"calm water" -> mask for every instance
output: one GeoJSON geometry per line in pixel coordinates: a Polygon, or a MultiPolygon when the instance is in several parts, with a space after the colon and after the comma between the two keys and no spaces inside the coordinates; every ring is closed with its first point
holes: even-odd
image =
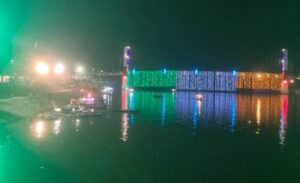
{"type": "Polygon", "coordinates": [[[239,95],[228,93],[204,93],[204,98],[202,102],[195,100],[195,93],[164,93],[162,98],[154,98],[152,92],[135,92],[134,94],[124,93],[114,96],[108,100],[112,107],[135,108],[140,110],[140,114],[123,114],[111,112],[105,112],[102,116],[82,119],[71,118],[53,121],[21,121],[5,126],[0,126],[0,183],[32,182],[37,183],[44,182],[48,183],[61,182],[123,182],[213,182],[300,182],[300,97],[294,96],[268,95],[239,95]]]}

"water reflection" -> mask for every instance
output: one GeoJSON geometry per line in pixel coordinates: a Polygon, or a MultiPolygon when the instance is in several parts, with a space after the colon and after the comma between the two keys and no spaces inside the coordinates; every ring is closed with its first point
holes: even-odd
{"type": "Polygon", "coordinates": [[[80,128],[80,121],[81,123],[80,119],[76,118],[78,119],[75,119],[75,131],[78,132],[80,128]]]}
{"type": "Polygon", "coordinates": [[[259,126],[261,122],[261,101],[258,97],[256,107],[256,121],[259,126]]]}
{"type": "MultiPolygon", "coordinates": [[[[248,128],[252,121],[256,122],[250,126],[255,126],[253,133],[260,134],[262,133],[262,129],[269,125],[280,125],[280,144],[283,144],[286,134],[288,103],[288,96],[272,95],[250,95],[230,93],[203,93],[203,100],[199,101],[195,100],[195,93],[191,92],[164,93],[161,99],[154,98],[152,92],[136,92],[132,95],[135,97],[129,97],[127,92],[122,92],[122,108],[126,109],[135,107],[144,112],[138,115],[140,115],[142,119],[150,119],[154,122],[160,122],[162,127],[175,122],[190,124],[194,129],[199,128],[199,125],[203,127],[220,127],[228,130],[233,133],[237,128],[242,129],[248,128]]],[[[131,118],[126,114],[122,114],[122,139],[128,139],[128,124],[131,118]]]]}
{"type": "Polygon", "coordinates": [[[279,144],[283,146],[284,146],[286,138],[287,124],[288,108],[288,96],[283,96],[281,99],[281,116],[280,123],[279,136],[280,140],[279,138],[279,144]]]}
{"type": "Polygon", "coordinates": [[[47,123],[44,121],[39,120],[35,122],[34,121],[32,128],[31,127],[33,135],[37,138],[41,138],[45,137],[45,136],[47,132],[47,123]]]}
{"type": "Polygon", "coordinates": [[[53,129],[53,133],[57,135],[60,131],[61,124],[61,120],[59,119],[57,120],[55,120],[54,123],[53,129]]]}
{"type": "MultiPolygon", "coordinates": [[[[121,119],[121,140],[125,142],[127,141],[128,137],[128,130],[129,126],[128,121],[129,120],[128,117],[128,113],[123,113],[121,119]]],[[[123,110],[127,110],[130,106],[128,108],[128,92],[124,90],[122,91],[121,108],[123,110]]],[[[133,105],[132,103],[131,105],[133,105]]]]}
{"type": "Polygon", "coordinates": [[[161,114],[162,122],[162,127],[164,127],[166,123],[166,97],[164,93],[162,100],[161,114]]]}

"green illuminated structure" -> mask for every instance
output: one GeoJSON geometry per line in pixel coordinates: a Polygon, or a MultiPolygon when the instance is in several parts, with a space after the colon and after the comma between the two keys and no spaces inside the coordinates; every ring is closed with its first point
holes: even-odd
{"type": "Polygon", "coordinates": [[[128,86],[131,87],[150,87],[148,88],[155,87],[175,87],[176,85],[176,75],[177,71],[169,71],[165,70],[161,71],[140,71],[130,70],[132,71],[128,72],[128,86]]]}

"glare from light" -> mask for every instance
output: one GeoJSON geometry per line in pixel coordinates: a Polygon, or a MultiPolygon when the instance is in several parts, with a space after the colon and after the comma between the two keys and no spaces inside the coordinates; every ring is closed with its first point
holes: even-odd
{"type": "Polygon", "coordinates": [[[54,110],[56,112],[61,112],[61,108],[57,107],[55,107],[54,110]]]}
{"type": "Polygon", "coordinates": [[[286,80],[284,80],[283,83],[286,84],[289,82],[286,80]]]}
{"type": "Polygon", "coordinates": [[[65,66],[63,64],[59,63],[55,65],[54,72],[56,75],[62,75],[63,74],[65,70],[65,66]]]}
{"type": "Polygon", "coordinates": [[[45,136],[46,130],[46,125],[44,121],[38,121],[34,124],[34,128],[33,128],[35,136],[38,138],[41,138],[45,136]]]}
{"type": "Polygon", "coordinates": [[[294,84],[294,80],[293,79],[289,81],[291,82],[289,83],[294,84]]]}
{"type": "Polygon", "coordinates": [[[236,70],[233,70],[233,74],[235,77],[236,73],[236,70]]]}
{"type": "Polygon", "coordinates": [[[257,74],[257,78],[261,78],[263,76],[261,74],[257,74]]]}
{"type": "Polygon", "coordinates": [[[81,66],[77,66],[75,71],[78,73],[83,73],[84,72],[84,68],[81,66]]]}
{"type": "Polygon", "coordinates": [[[202,100],[203,96],[200,94],[196,94],[196,100],[202,100]]]}
{"type": "Polygon", "coordinates": [[[163,73],[166,74],[167,72],[166,68],[165,70],[164,68],[163,73]]]}
{"type": "Polygon", "coordinates": [[[129,92],[134,92],[134,89],[132,88],[126,88],[126,91],[129,92]]]}
{"type": "Polygon", "coordinates": [[[38,62],[40,63],[37,63],[35,67],[35,71],[40,75],[47,75],[49,72],[49,65],[47,63],[43,62],[38,62]]]}

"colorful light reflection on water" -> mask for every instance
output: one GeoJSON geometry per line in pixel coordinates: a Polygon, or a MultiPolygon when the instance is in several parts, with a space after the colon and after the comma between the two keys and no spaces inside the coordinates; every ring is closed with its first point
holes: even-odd
{"type": "Polygon", "coordinates": [[[133,177],[140,182],[146,182],[152,177],[158,180],[163,176],[167,182],[175,182],[184,180],[188,177],[199,182],[202,177],[220,180],[208,182],[222,182],[223,179],[238,180],[260,180],[264,181],[283,176],[287,179],[297,175],[289,174],[290,171],[297,170],[299,162],[297,158],[298,148],[297,122],[300,118],[297,112],[300,108],[298,103],[284,95],[239,95],[232,93],[200,93],[204,96],[202,101],[195,99],[195,93],[183,92],[164,93],[135,91],[131,92],[125,90],[117,95],[113,95],[111,102],[114,108],[118,107],[122,109],[138,109],[140,113],[126,113],[108,112],[101,116],[80,118],[76,117],[64,118],[56,120],[35,120],[31,122],[19,122],[8,126],[6,131],[0,130],[7,135],[0,135],[0,170],[4,170],[0,174],[3,179],[12,182],[20,177],[21,182],[30,180],[35,176],[35,182],[75,182],[79,180],[83,182],[105,182],[105,180],[131,182],[133,177]],[[258,165],[264,167],[254,174],[249,172],[256,170],[258,165]],[[18,176],[13,176],[9,171],[16,172],[18,176]],[[158,94],[162,97],[153,97],[158,94]],[[26,167],[20,168],[24,163],[26,167]],[[214,176],[217,171],[219,176],[214,176]]]}

